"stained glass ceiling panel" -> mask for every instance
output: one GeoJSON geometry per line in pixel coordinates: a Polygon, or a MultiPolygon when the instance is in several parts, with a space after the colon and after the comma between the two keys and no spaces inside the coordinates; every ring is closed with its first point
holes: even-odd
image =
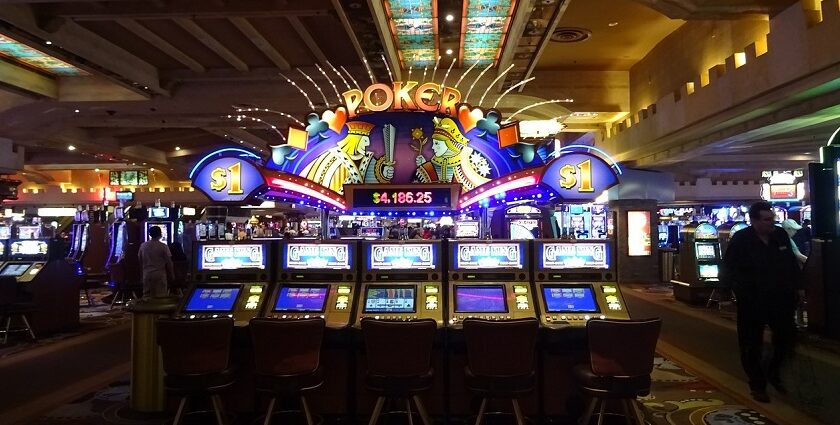
{"type": "Polygon", "coordinates": [[[500,55],[515,7],[515,0],[465,0],[464,15],[466,20],[462,37],[462,65],[466,66],[476,63],[480,65],[488,65],[497,61],[500,55]]]}
{"type": "Polygon", "coordinates": [[[419,67],[434,65],[438,55],[437,24],[437,16],[433,0],[385,0],[384,4],[392,34],[396,43],[402,67],[406,69],[410,66],[419,67]]]}
{"type": "Polygon", "coordinates": [[[88,73],[74,66],[42,52],[7,36],[0,34],[0,56],[10,59],[12,61],[58,76],[76,76],[89,75],[88,73]]]}

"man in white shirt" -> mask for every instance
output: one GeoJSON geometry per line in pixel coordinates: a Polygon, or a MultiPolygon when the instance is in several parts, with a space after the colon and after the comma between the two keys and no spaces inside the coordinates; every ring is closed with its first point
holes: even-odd
{"type": "Polygon", "coordinates": [[[143,298],[158,297],[164,297],[168,295],[168,279],[174,279],[174,270],[170,251],[167,245],[161,241],[162,236],[162,232],[160,228],[156,226],[152,226],[149,230],[150,240],[142,243],[139,249],[139,258],[142,270],[143,290],[143,298]]]}

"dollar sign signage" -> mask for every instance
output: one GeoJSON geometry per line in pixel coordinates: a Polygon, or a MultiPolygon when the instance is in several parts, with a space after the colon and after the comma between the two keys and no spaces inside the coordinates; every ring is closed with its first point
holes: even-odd
{"type": "Polygon", "coordinates": [[[593,200],[603,192],[618,183],[618,179],[614,169],[601,158],[588,153],[568,153],[560,156],[548,164],[542,176],[542,183],[558,193],[563,199],[583,201],[593,200]]]}
{"type": "Polygon", "coordinates": [[[264,186],[265,182],[261,172],[250,162],[237,157],[223,157],[210,162],[203,166],[193,177],[193,187],[199,189],[212,200],[216,202],[241,202],[245,200],[252,194],[264,186]]]}

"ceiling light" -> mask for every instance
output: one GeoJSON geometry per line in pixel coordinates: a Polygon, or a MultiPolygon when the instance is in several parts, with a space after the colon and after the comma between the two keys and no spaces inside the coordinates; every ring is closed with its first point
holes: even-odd
{"type": "Polygon", "coordinates": [[[80,113],[80,110],[79,109],[75,109],[74,112],[75,113],[80,113]]]}
{"type": "Polygon", "coordinates": [[[177,146],[175,148],[176,151],[179,151],[181,148],[177,146]]]}
{"type": "Polygon", "coordinates": [[[99,168],[95,168],[94,172],[95,171],[96,172],[100,172],[100,169],[99,168]]]}
{"type": "Polygon", "coordinates": [[[149,170],[153,172],[154,170],[155,172],[155,168],[150,168],[149,170]]]}
{"type": "Polygon", "coordinates": [[[615,21],[613,22],[608,23],[609,28],[610,27],[614,27],[618,25],[619,25],[619,23],[615,21]]]}
{"type": "Polygon", "coordinates": [[[445,53],[448,55],[452,55],[453,53],[453,49],[449,48],[450,49],[446,49],[445,53]]]}
{"type": "Polygon", "coordinates": [[[454,20],[454,16],[452,14],[448,14],[445,16],[445,20],[448,22],[452,22],[454,20]]]}
{"type": "Polygon", "coordinates": [[[74,145],[68,145],[68,149],[69,151],[73,151],[77,149],[76,148],[74,145]]]}
{"type": "Polygon", "coordinates": [[[45,41],[46,46],[47,45],[51,45],[52,43],[52,42],[48,40],[49,41],[45,41]]]}

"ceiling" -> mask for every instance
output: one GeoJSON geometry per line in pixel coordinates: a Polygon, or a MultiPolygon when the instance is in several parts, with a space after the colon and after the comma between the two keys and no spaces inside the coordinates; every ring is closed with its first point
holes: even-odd
{"type": "MultiPolygon", "coordinates": [[[[405,77],[408,69],[400,69],[399,46],[384,10],[390,3],[374,0],[155,0],[6,0],[0,10],[0,33],[81,69],[82,76],[54,76],[8,59],[0,60],[0,136],[26,148],[25,162],[30,168],[58,164],[153,166],[180,180],[198,156],[220,146],[245,146],[267,154],[270,145],[282,143],[280,132],[293,121],[277,112],[247,112],[257,120],[236,121],[237,108],[264,107],[301,119],[308,111],[339,103],[339,93],[350,87],[405,77]]],[[[796,0],[709,1],[697,0],[517,0],[513,9],[494,65],[499,69],[480,74],[490,99],[528,77],[540,77],[499,105],[503,113],[509,114],[531,99],[563,98],[565,91],[553,88],[552,76],[562,72],[617,71],[626,73],[658,44],[687,21],[776,14],[796,0]],[[577,42],[562,42],[582,34],[587,39],[577,42]]],[[[753,145],[762,145],[763,155],[808,156],[829,128],[796,126],[777,134],[722,147],[716,154],[661,168],[685,174],[721,175],[742,167],[753,145]]],[[[520,118],[562,116],[583,135],[624,118],[629,111],[627,85],[598,91],[581,89],[573,93],[574,103],[536,108],[520,118]],[[568,117],[573,112],[593,114],[568,117]],[[588,110],[585,105],[606,105],[588,110]]],[[[470,69],[471,63],[463,60],[464,2],[460,0],[437,0],[437,18],[438,78],[451,63],[453,80],[470,69]]],[[[479,76],[483,62],[463,84],[479,76]]],[[[415,67],[413,80],[422,72],[415,67]]]]}

